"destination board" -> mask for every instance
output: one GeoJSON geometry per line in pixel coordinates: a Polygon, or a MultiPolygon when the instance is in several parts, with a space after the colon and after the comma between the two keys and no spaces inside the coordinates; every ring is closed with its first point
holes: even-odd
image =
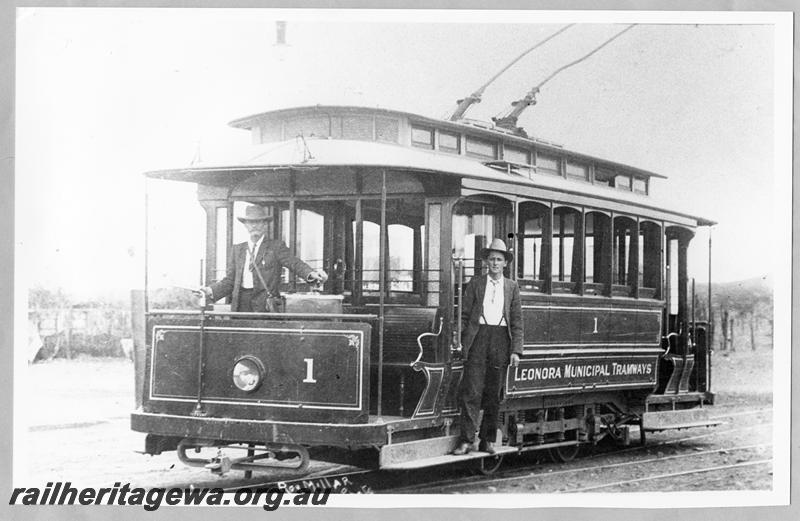
{"type": "Polygon", "coordinates": [[[637,355],[633,354],[541,358],[522,360],[517,368],[509,366],[506,378],[506,396],[533,395],[547,392],[576,390],[634,387],[652,387],[656,384],[658,355],[650,354],[637,355]]]}

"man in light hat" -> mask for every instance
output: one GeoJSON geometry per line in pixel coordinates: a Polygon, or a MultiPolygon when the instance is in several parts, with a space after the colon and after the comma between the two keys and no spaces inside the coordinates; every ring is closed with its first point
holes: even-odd
{"type": "Polygon", "coordinates": [[[283,241],[266,239],[265,234],[272,219],[263,206],[251,205],[246,208],[244,217],[238,217],[239,221],[243,223],[249,234],[249,241],[234,245],[228,261],[226,276],[221,280],[199,290],[214,301],[231,296],[231,310],[242,312],[275,312],[280,311],[278,304],[280,295],[279,288],[282,267],[286,267],[296,275],[310,282],[326,282],[327,274],[321,270],[314,270],[303,261],[291,255],[290,251],[283,241]]]}
{"type": "Polygon", "coordinates": [[[523,332],[522,311],[519,286],[516,282],[504,277],[503,273],[512,256],[501,239],[496,238],[482,252],[482,257],[488,268],[488,275],[473,278],[465,289],[461,308],[462,334],[461,342],[465,366],[459,394],[461,439],[453,454],[464,455],[472,450],[480,409],[484,411],[479,434],[481,441],[477,450],[495,454],[494,446],[498,425],[499,409],[504,377],[509,363],[516,367],[523,352],[523,332]]]}

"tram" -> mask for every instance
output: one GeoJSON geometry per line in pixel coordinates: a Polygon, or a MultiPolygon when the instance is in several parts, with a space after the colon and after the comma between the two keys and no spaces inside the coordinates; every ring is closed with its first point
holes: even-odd
{"type": "Polygon", "coordinates": [[[649,431],[713,425],[707,414],[713,402],[708,324],[696,320],[686,254],[697,228],[715,223],[653,204],[650,193],[662,175],[578,152],[531,136],[506,120],[486,124],[461,118],[446,120],[380,108],[317,105],[270,111],[231,121],[233,127],[249,131],[254,145],[247,158],[146,173],[147,178],[192,183],[206,217],[204,279],[220,279],[233,243],[235,217],[244,204],[262,205],[273,217],[267,236],[283,239],[291,251],[330,276],[321,288],[285,275],[282,281],[283,311],[278,313],[234,313],[223,303],[191,309],[145,309],[145,356],[137,361],[142,376],[138,408],[131,416],[132,429],[146,434],[145,453],[176,450],[181,461],[220,472],[280,467],[303,473],[311,460],[349,461],[379,469],[410,469],[475,458],[485,472],[494,469],[504,454],[544,449],[561,461],[572,459],[580,448],[607,439],[627,444],[638,429],[641,443],[649,431]],[[459,298],[470,279],[485,273],[478,253],[494,238],[503,238],[514,254],[505,274],[520,284],[524,323],[524,355],[519,366],[507,369],[496,454],[449,455],[458,440],[457,392],[464,366],[458,342],[459,298]],[[235,380],[235,372],[245,369],[253,376],[246,386],[235,380]]]}

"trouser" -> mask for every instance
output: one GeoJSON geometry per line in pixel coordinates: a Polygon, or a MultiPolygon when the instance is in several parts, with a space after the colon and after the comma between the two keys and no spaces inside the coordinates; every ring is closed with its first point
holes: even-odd
{"type": "Polygon", "coordinates": [[[239,299],[238,306],[236,311],[243,312],[281,312],[282,309],[280,297],[270,297],[267,292],[262,289],[258,290],[250,288],[240,288],[239,293],[239,299]]]}
{"type": "Polygon", "coordinates": [[[507,327],[481,325],[473,342],[469,349],[459,393],[461,440],[473,443],[480,410],[484,411],[479,435],[482,440],[494,442],[498,424],[499,408],[505,373],[510,357],[510,343],[507,327]]]}

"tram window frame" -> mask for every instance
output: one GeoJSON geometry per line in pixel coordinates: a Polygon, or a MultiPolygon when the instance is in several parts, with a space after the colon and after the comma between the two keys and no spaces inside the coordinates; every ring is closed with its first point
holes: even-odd
{"type": "Polygon", "coordinates": [[[535,165],[537,173],[542,173],[561,177],[561,158],[557,156],[539,152],[537,151],[535,155],[536,163],[535,165]]]}
{"type": "Polygon", "coordinates": [[[545,248],[545,234],[547,230],[550,209],[548,204],[538,201],[525,201],[520,204],[517,219],[517,240],[516,244],[517,266],[517,278],[524,290],[543,291],[544,287],[545,275],[547,271],[545,248]]]}
{"type": "Polygon", "coordinates": [[[587,209],[584,213],[584,259],[583,264],[585,293],[594,294],[604,291],[605,286],[610,282],[608,278],[611,274],[611,267],[609,263],[611,259],[608,248],[612,247],[612,222],[610,216],[601,210],[587,209]]]}
{"type": "Polygon", "coordinates": [[[551,260],[551,281],[561,283],[562,289],[574,290],[574,284],[580,281],[581,274],[579,269],[581,260],[577,256],[581,254],[581,249],[576,247],[578,227],[578,219],[582,219],[582,211],[568,206],[555,207],[553,213],[551,260]],[[571,232],[567,227],[568,218],[571,218],[571,232]],[[562,225],[565,233],[562,238],[561,234],[562,225]]]}
{"type": "MultiPolygon", "coordinates": [[[[356,284],[360,284],[360,293],[365,303],[373,302],[383,291],[388,303],[421,305],[424,291],[425,269],[424,259],[427,228],[421,215],[424,211],[424,199],[415,200],[422,207],[412,210],[408,203],[408,197],[390,197],[387,201],[387,228],[386,255],[389,265],[385,267],[387,287],[380,288],[380,217],[380,200],[372,198],[361,198],[363,231],[360,252],[356,252],[355,236],[357,229],[357,223],[354,219],[351,224],[353,243],[346,246],[361,257],[361,274],[355,271],[353,276],[356,284]],[[392,259],[398,257],[398,252],[406,254],[406,263],[394,270],[391,266],[392,259]],[[410,280],[391,280],[394,272],[410,272],[410,280]],[[400,233],[408,235],[405,244],[397,242],[400,233]],[[378,268],[366,269],[368,265],[376,263],[378,268]],[[419,228],[418,241],[415,237],[415,228],[419,228]],[[403,289],[403,284],[407,286],[410,282],[410,289],[403,289]],[[410,237],[411,242],[410,247],[407,243],[410,237]]],[[[345,303],[352,302],[345,291],[345,303]]]]}
{"type": "Polygon", "coordinates": [[[375,122],[373,116],[356,115],[345,115],[341,116],[341,139],[347,140],[366,141],[372,141],[375,137],[375,122]]]}
{"type": "Polygon", "coordinates": [[[465,282],[475,276],[480,276],[484,274],[484,268],[480,253],[482,249],[488,246],[493,238],[500,238],[507,242],[507,230],[509,218],[514,213],[510,201],[492,196],[470,196],[459,200],[453,207],[451,219],[453,241],[452,246],[454,255],[464,257],[465,282]],[[468,237],[472,237],[472,243],[468,244],[468,237]],[[478,237],[482,237],[482,243],[478,244],[478,237]],[[471,230],[484,233],[467,233],[471,230]],[[474,220],[478,217],[482,218],[482,222],[474,220]]]}
{"type": "Polygon", "coordinates": [[[227,205],[224,206],[218,206],[214,208],[215,214],[215,221],[214,226],[217,228],[215,233],[216,237],[215,256],[213,268],[213,280],[221,280],[225,275],[227,270],[229,237],[228,236],[229,221],[228,219],[229,209],[227,205]]]}
{"type": "Polygon", "coordinates": [[[412,146],[433,150],[434,148],[434,128],[415,125],[412,124],[410,134],[412,146]],[[427,136],[427,140],[421,138],[425,135],[427,136]]]}
{"type": "Polygon", "coordinates": [[[265,120],[257,127],[259,130],[259,137],[258,142],[263,143],[278,142],[283,140],[283,120],[278,119],[276,120],[265,120]]]}
{"type": "Polygon", "coordinates": [[[638,275],[634,271],[638,271],[638,259],[634,265],[634,248],[636,247],[638,257],[640,250],[637,245],[642,235],[637,233],[637,222],[635,218],[625,215],[618,215],[614,217],[612,237],[613,258],[616,264],[612,266],[612,282],[617,287],[624,286],[628,287],[630,292],[634,286],[638,284],[638,275]]]}
{"type": "Polygon", "coordinates": [[[491,140],[479,138],[472,136],[466,136],[465,143],[465,154],[471,157],[482,159],[488,159],[493,160],[497,159],[498,143],[491,140]],[[485,152],[481,150],[490,150],[490,152],[485,152]]]}
{"type": "Polygon", "coordinates": [[[461,135],[457,133],[439,130],[437,135],[438,149],[445,152],[456,154],[461,154],[461,135]],[[442,138],[453,138],[455,145],[451,147],[449,144],[445,144],[445,140],[442,138]]]}
{"type": "Polygon", "coordinates": [[[505,145],[503,149],[503,159],[509,162],[528,165],[531,165],[531,152],[527,149],[505,145]]]}
{"type": "Polygon", "coordinates": [[[622,191],[631,191],[632,182],[631,178],[632,176],[628,174],[617,174],[615,177],[615,188],[622,191]]]}
{"type": "Polygon", "coordinates": [[[649,192],[648,187],[649,183],[647,178],[636,176],[634,176],[632,183],[632,191],[639,194],[648,195],[649,192]]]}
{"type": "Polygon", "coordinates": [[[590,180],[589,176],[590,170],[588,164],[570,160],[565,161],[565,177],[572,180],[577,180],[587,182],[590,180]]]}
{"type": "Polygon", "coordinates": [[[299,116],[299,117],[287,119],[284,126],[284,134],[287,139],[293,139],[301,135],[305,137],[312,137],[327,138],[331,136],[331,130],[332,124],[331,117],[327,116],[299,116]],[[306,122],[316,122],[320,125],[319,129],[321,133],[311,132],[307,132],[306,122]],[[294,127],[298,127],[301,133],[292,132],[294,127]]]}
{"type": "Polygon", "coordinates": [[[614,188],[615,184],[614,185],[615,178],[617,174],[612,170],[605,169],[601,168],[595,168],[595,172],[593,182],[596,185],[610,188],[614,188]]]}
{"type": "Polygon", "coordinates": [[[399,143],[400,127],[400,123],[398,119],[392,118],[376,117],[374,122],[375,132],[374,137],[375,141],[393,143],[399,143]]]}
{"type": "Polygon", "coordinates": [[[639,246],[640,250],[639,265],[639,290],[641,298],[654,298],[658,297],[660,289],[662,275],[661,270],[662,244],[663,230],[661,224],[653,221],[645,220],[641,220],[639,224],[639,246]]]}

